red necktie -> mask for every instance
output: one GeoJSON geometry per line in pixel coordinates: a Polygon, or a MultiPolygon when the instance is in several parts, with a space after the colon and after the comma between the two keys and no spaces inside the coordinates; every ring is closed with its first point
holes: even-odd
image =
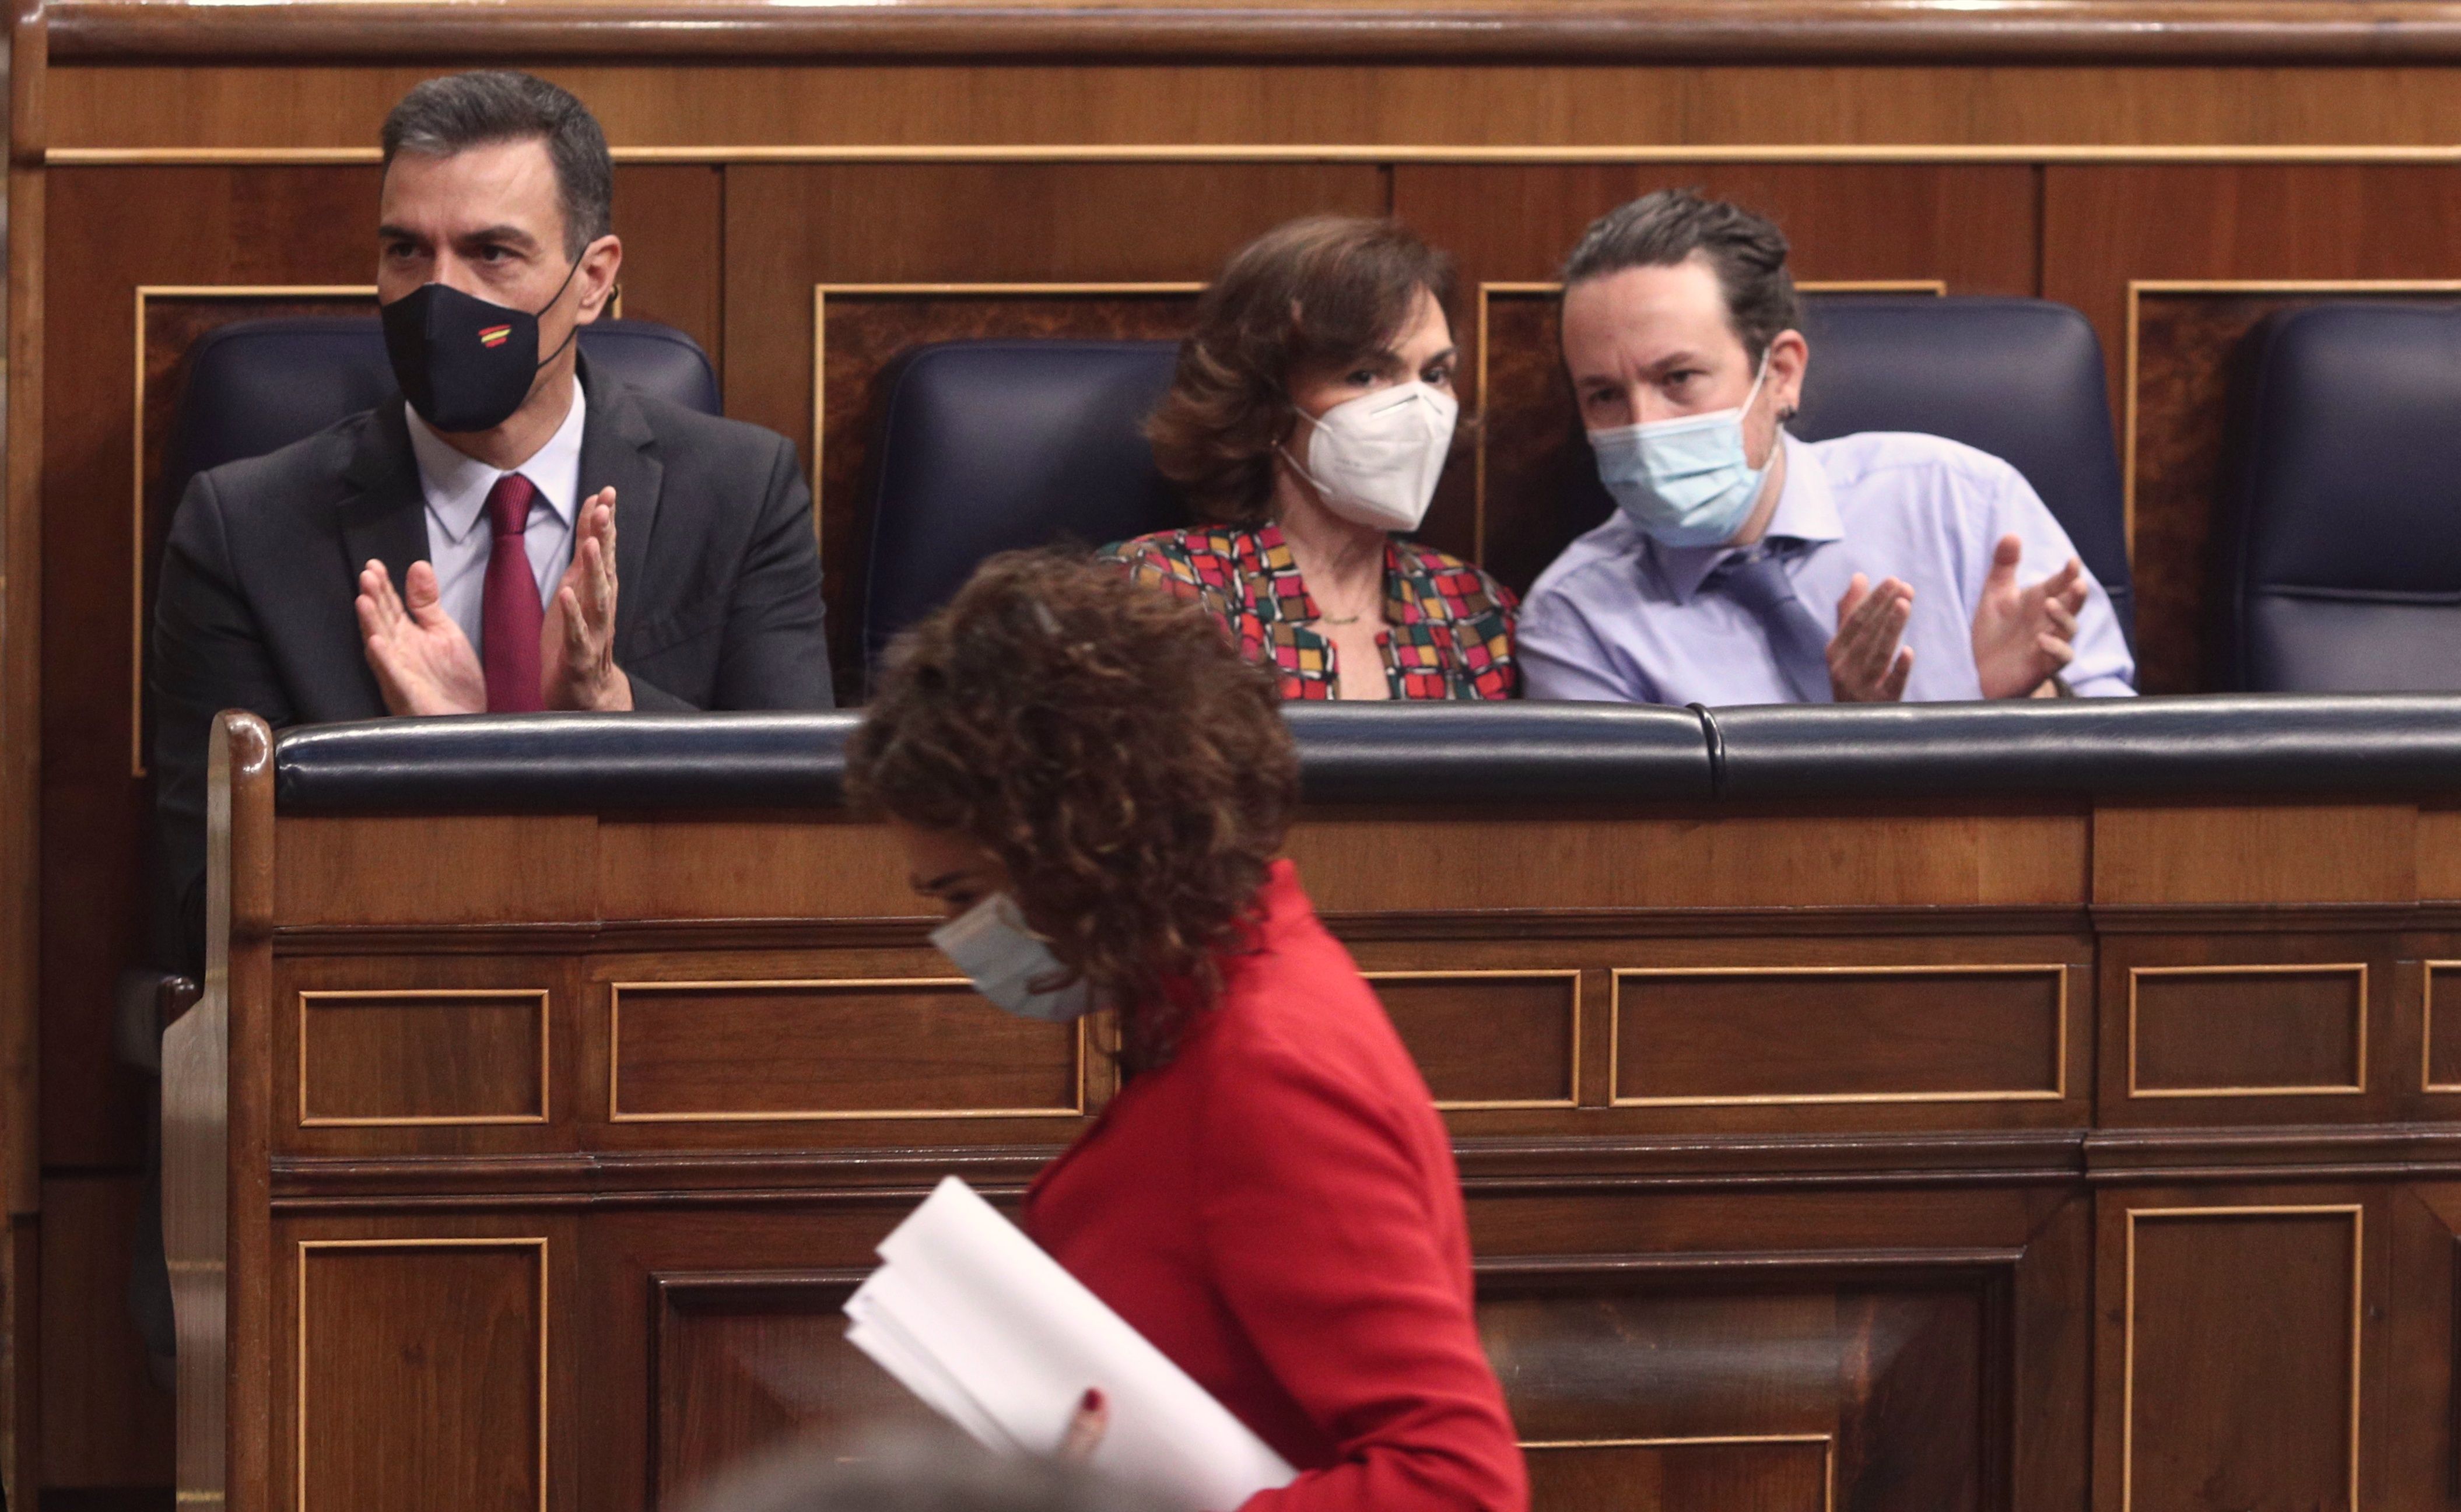
{"type": "Polygon", "coordinates": [[[525,546],[526,523],[538,495],[535,486],[517,473],[499,478],[486,499],[492,541],[484,580],[482,617],[484,676],[489,713],[533,712],[543,708],[540,662],[543,605],[525,546]]]}

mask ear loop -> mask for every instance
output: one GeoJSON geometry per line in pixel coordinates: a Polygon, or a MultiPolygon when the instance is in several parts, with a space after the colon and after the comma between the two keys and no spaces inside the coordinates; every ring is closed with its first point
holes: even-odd
{"type": "MultiPolygon", "coordinates": [[[[540,318],[559,301],[577,272],[580,259],[576,258],[568,268],[566,276],[548,301],[530,316],[534,320],[540,318]]],[[[576,339],[581,323],[576,319],[564,341],[537,364],[534,371],[541,371],[559,356],[576,339]]]]}

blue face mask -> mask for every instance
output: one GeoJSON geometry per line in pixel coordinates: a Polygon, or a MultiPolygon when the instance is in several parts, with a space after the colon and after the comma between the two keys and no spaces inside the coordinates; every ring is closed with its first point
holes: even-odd
{"type": "Polygon", "coordinates": [[[1013,1014],[1049,1022],[1068,1022],[1084,1015],[1094,1007],[1090,986],[1081,977],[1075,978],[1051,951],[1047,943],[1027,926],[1015,902],[1003,892],[988,896],[964,914],[931,931],[930,941],[964,973],[983,996],[1013,1014]]]}
{"type": "Polygon", "coordinates": [[[1724,544],[1744,525],[1758,497],[1769,467],[1752,468],[1746,458],[1743,421],[1760,392],[1767,372],[1766,353],[1744,402],[1734,409],[1589,432],[1601,480],[1626,517],[1646,534],[1669,546],[1693,547],[1724,544]]]}

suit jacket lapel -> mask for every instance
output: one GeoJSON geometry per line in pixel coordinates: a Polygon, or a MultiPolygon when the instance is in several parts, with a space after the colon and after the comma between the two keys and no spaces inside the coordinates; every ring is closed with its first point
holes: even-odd
{"type": "Polygon", "coordinates": [[[645,609],[656,601],[647,582],[652,538],[660,502],[663,467],[654,451],[654,437],[628,387],[598,378],[584,360],[578,367],[588,407],[581,456],[581,497],[585,500],[606,486],[616,489],[617,571],[618,579],[616,642],[619,659],[645,609]]]}
{"type": "Polygon", "coordinates": [[[354,594],[357,573],[371,558],[384,563],[400,592],[409,564],[429,558],[423,488],[404,418],[404,404],[397,397],[376,408],[364,429],[345,476],[358,492],[345,500],[340,510],[341,534],[347,556],[349,591],[354,594]]]}

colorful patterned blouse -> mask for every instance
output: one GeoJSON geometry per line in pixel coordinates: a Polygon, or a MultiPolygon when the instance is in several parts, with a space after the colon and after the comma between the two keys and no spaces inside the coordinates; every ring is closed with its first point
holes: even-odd
{"type": "MultiPolygon", "coordinates": [[[[1103,547],[1097,559],[1123,565],[1133,581],[1163,587],[1199,604],[1216,618],[1250,660],[1275,668],[1284,699],[1332,699],[1338,686],[1335,647],[1312,626],[1318,613],[1278,527],[1268,524],[1252,530],[1224,526],[1158,533],[1103,547]]],[[[1384,653],[1390,694],[1395,699],[1498,699],[1511,696],[1518,685],[1511,646],[1517,598],[1483,571],[1435,549],[1395,538],[1386,552],[1387,623],[1377,638],[1384,653]]]]}

